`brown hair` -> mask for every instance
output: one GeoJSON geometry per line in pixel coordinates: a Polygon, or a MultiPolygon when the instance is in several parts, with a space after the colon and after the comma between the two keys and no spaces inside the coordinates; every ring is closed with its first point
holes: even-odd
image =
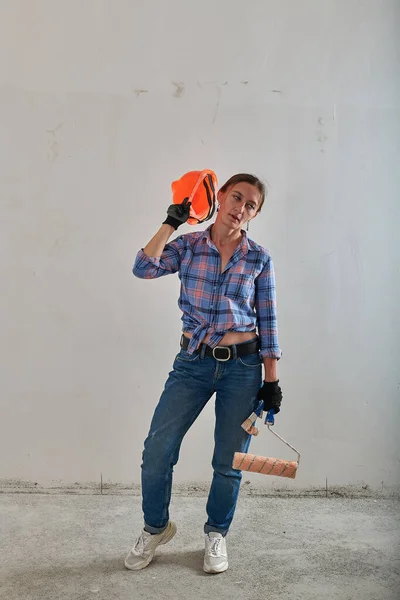
{"type": "Polygon", "coordinates": [[[259,207],[257,212],[260,212],[262,207],[264,203],[267,192],[266,187],[259,178],[253,175],[245,173],[237,174],[232,176],[220,189],[221,193],[226,193],[229,189],[238,183],[245,182],[250,184],[256,187],[260,194],[260,202],[259,207]]]}

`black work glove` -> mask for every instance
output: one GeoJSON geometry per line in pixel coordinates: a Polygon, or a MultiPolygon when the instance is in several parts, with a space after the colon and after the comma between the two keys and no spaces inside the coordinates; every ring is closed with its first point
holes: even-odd
{"type": "Polygon", "coordinates": [[[188,198],[185,198],[181,204],[174,204],[170,205],[167,211],[167,217],[163,224],[167,224],[173,227],[176,231],[179,226],[186,222],[190,215],[190,210],[191,204],[188,198]]]}
{"type": "Polygon", "coordinates": [[[274,413],[277,414],[280,410],[281,403],[283,398],[281,389],[279,385],[279,379],[275,382],[264,382],[263,387],[259,391],[258,395],[258,399],[263,401],[264,405],[263,410],[267,412],[271,409],[274,409],[274,413]]]}

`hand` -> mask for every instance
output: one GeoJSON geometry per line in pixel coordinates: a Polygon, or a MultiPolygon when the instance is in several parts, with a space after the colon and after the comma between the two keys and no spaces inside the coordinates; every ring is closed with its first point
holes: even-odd
{"type": "Polygon", "coordinates": [[[259,391],[258,395],[258,399],[264,401],[264,406],[263,410],[267,412],[271,409],[274,409],[274,413],[277,414],[280,410],[281,403],[283,398],[281,389],[279,385],[279,380],[273,382],[264,382],[263,387],[259,391]]]}
{"type": "Polygon", "coordinates": [[[167,217],[163,224],[167,224],[171,226],[176,230],[177,230],[179,226],[186,222],[190,215],[190,210],[191,204],[188,198],[185,198],[181,204],[174,204],[170,205],[167,211],[167,217]]]}

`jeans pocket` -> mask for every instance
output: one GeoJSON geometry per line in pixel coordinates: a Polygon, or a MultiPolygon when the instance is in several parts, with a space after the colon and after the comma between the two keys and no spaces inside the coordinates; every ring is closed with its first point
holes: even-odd
{"type": "Polygon", "coordinates": [[[251,354],[246,356],[238,357],[238,362],[242,365],[247,368],[253,369],[258,367],[262,364],[262,360],[261,355],[257,352],[253,354],[251,354]]]}
{"type": "Polygon", "coordinates": [[[182,349],[181,350],[178,354],[177,353],[176,360],[188,363],[190,363],[194,362],[199,359],[200,356],[199,353],[193,354],[189,354],[186,350],[182,349]]]}

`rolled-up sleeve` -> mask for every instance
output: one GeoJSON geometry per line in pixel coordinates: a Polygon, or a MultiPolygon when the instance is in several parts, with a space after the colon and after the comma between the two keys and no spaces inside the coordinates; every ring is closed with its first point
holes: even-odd
{"type": "Polygon", "coordinates": [[[255,281],[256,288],[255,297],[255,304],[261,348],[261,356],[266,359],[266,357],[279,359],[281,356],[281,351],[278,341],[278,333],[276,307],[275,273],[271,257],[268,257],[265,267],[255,281]]]}
{"type": "Polygon", "coordinates": [[[162,254],[160,257],[150,257],[145,254],[141,248],[137,255],[132,270],[133,274],[137,277],[143,279],[154,279],[165,275],[175,273],[180,269],[181,257],[184,250],[185,244],[184,236],[181,236],[166,245],[162,254]]]}

